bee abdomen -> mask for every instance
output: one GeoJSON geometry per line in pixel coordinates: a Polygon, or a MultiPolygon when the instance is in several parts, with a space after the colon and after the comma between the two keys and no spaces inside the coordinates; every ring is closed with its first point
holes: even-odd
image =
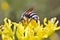
{"type": "Polygon", "coordinates": [[[35,15],[37,14],[32,12],[30,15],[32,17],[34,15],[35,15]]]}
{"type": "Polygon", "coordinates": [[[35,20],[38,20],[38,15],[35,13],[31,13],[30,15],[30,19],[31,18],[35,20]]]}

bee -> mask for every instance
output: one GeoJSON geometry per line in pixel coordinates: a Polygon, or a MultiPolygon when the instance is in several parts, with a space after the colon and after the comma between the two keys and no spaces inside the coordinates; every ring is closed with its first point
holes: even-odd
{"type": "Polygon", "coordinates": [[[34,11],[33,13],[33,8],[29,8],[28,10],[23,13],[22,12],[21,19],[22,20],[27,20],[26,24],[27,22],[28,24],[28,19],[32,19],[36,20],[37,23],[39,19],[39,17],[34,11]]]}

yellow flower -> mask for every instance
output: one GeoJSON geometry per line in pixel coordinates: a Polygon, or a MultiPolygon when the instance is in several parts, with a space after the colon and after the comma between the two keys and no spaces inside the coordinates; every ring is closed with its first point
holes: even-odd
{"type": "Polygon", "coordinates": [[[34,40],[34,31],[28,28],[25,30],[25,40],[34,40]]]}
{"type": "Polygon", "coordinates": [[[12,20],[10,20],[6,18],[5,17],[4,22],[2,34],[2,40],[6,40],[4,39],[9,40],[9,38],[13,38],[11,39],[13,40],[14,35],[13,34],[11,27],[12,26],[11,21],[12,20]],[[7,23],[7,21],[8,21],[8,22],[7,23]]]}
{"type": "Polygon", "coordinates": [[[2,36],[2,40],[14,40],[8,35],[3,34],[2,36]]]}
{"type": "Polygon", "coordinates": [[[2,2],[1,5],[2,10],[8,10],[9,8],[9,4],[6,2],[2,2]]]}
{"type": "Polygon", "coordinates": [[[22,23],[18,23],[17,26],[16,32],[16,36],[17,36],[19,40],[23,40],[24,38],[24,26],[23,28],[22,23]]]}
{"type": "MultiPolygon", "coordinates": [[[[0,29],[0,35],[2,35],[2,40],[15,40],[15,34],[18,40],[43,40],[44,38],[47,38],[50,37],[56,30],[60,30],[60,26],[57,27],[58,24],[59,22],[58,20],[56,21],[56,18],[54,17],[54,18],[52,18],[51,20],[47,20],[47,18],[44,18],[43,22],[44,24],[40,24],[40,21],[38,20],[38,23],[33,19],[31,21],[30,20],[28,24],[24,24],[24,22],[23,23],[22,22],[16,23],[16,22],[13,22],[11,20],[6,18],[4,19],[4,25],[3,26],[0,26],[0,27],[2,27],[3,31],[0,29]],[[11,27],[13,27],[13,31],[11,27]],[[12,25],[14,25],[12,26],[12,25]],[[27,25],[25,26],[25,25],[27,25]],[[24,25],[23,24],[24,24],[24,25]]],[[[26,20],[25,21],[26,21],[26,20]]]]}

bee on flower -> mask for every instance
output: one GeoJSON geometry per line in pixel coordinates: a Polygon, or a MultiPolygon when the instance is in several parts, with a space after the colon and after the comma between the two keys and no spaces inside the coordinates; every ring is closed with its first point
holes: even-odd
{"type": "Polygon", "coordinates": [[[26,24],[30,22],[32,19],[36,21],[37,23],[39,19],[39,16],[34,12],[33,11],[34,8],[29,8],[29,9],[22,13],[21,17],[21,21],[25,21],[23,22],[26,23],[26,24]]]}

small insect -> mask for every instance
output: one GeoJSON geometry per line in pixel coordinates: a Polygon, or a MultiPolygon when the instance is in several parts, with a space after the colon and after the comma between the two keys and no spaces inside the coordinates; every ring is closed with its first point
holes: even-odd
{"type": "Polygon", "coordinates": [[[31,18],[32,19],[36,20],[37,23],[39,19],[39,17],[34,11],[33,13],[33,8],[29,8],[28,10],[23,13],[22,12],[21,19],[22,20],[26,19],[27,20],[31,18]]]}

